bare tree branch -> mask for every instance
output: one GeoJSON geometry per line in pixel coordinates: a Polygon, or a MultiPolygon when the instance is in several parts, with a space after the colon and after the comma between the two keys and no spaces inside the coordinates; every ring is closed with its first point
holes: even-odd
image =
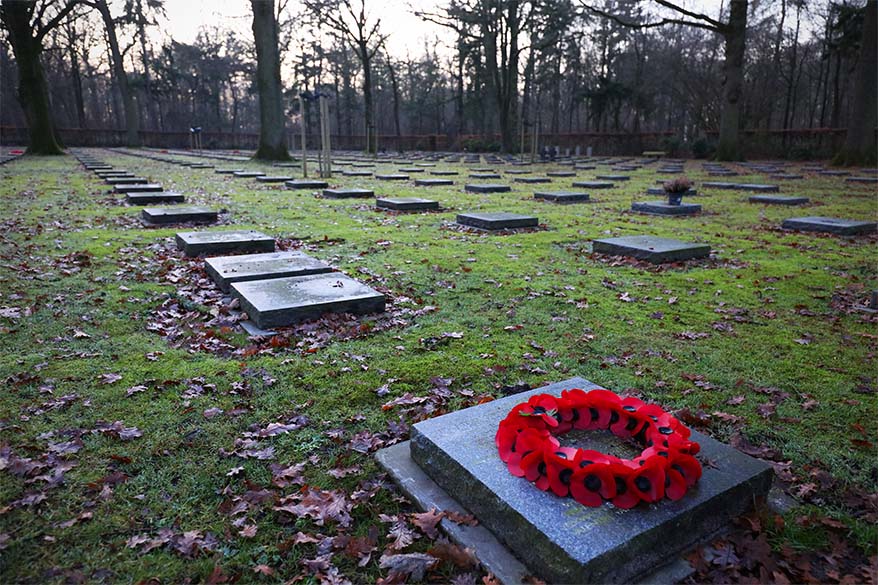
{"type": "Polygon", "coordinates": [[[689,26],[720,33],[724,33],[726,26],[720,22],[721,28],[712,25],[690,20],[664,18],[658,21],[643,23],[637,23],[624,20],[618,16],[604,11],[594,7],[580,0],[581,5],[587,10],[602,17],[607,18],[624,27],[638,30],[654,28],[672,24],[689,26]]]}

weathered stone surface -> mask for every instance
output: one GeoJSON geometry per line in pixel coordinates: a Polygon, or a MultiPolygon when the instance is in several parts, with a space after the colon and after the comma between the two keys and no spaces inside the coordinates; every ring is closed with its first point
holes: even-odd
{"type": "Polygon", "coordinates": [[[500,179],[501,175],[497,173],[490,172],[486,173],[474,173],[469,175],[469,178],[474,179],[480,180],[495,179],[500,179]]]}
{"type": "Polygon", "coordinates": [[[121,169],[112,169],[114,170],[98,171],[94,172],[98,177],[106,179],[112,177],[134,177],[135,175],[127,170],[121,169]]]}
{"type": "Polygon", "coordinates": [[[233,171],[232,175],[239,178],[255,178],[267,175],[266,173],[258,171],[248,171],[245,170],[241,171],[233,171]]]}
{"type": "Polygon", "coordinates": [[[146,183],[141,184],[121,185],[114,186],[115,192],[124,194],[133,193],[160,192],[164,190],[161,184],[146,183]]]}
{"type": "Polygon", "coordinates": [[[333,199],[360,198],[369,198],[374,197],[374,192],[371,190],[355,188],[342,188],[338,189],[323,189],[323,197],[333,199]]]}
{"type": "Polygon", "coordinates": [[[215,169],[215,174],[232,174],[244,172],[243,169],[225,168],[215,169]]]}
{"type": "Polygon", "coordinates": [[[420,198],[408,197],[400,198],[376,198],[376,208],[389,210],[400,211],[439,210],[439,205],[438,201],[420,198]]]}
{"type": "Polygon", "coordinates": [[[163,203],[180,203],[184,202],[185,198],[181,193],[161,191],[159,192],[137,193],[128,193],[126,196],[126,202],[132,205],[141,205],[163,203]]]}
{"type": "Polygon", "coordinates": [[[614,187],[614,183],[606,181],[577,181],[572,184],[573,187],[591,189],[608,189],[614,187]]]}
{"type": "Polygon", "coordinates": [[[528,184],[532,184],[547,183],[551,182],[551,179],[547,177],[517,177],[513,180],[516,182],[528,184]]]}
{"type": "MultiPolygon", "coordinates": [[[[417,423],[412,429],[411,456],[434,481],[470,511],[541,578],[556,583],[626,583],[634,581],[721,529],[731,518],[747,510],[756,498],[767,494],[771,484],[771,467],[695,431],[691,438],[700,443],[702,456],[710,461],[700,481],[683,499],[623,510],[608,504],[598,508],[583,507],[571,498],[561,498],[539,490],[528,481],[511,475],[497,454],[494,438],[498,424],[514,406],[536,393],[560,394],[561,390],[573,388],[593,389],[597,386],[579,377],[417,423]]],[[[606,451],[608,432],[587,433],[577,446],[606,451]]]]}
{"type": "Polygon", "coordinates": [[[643,213],[659,215],[670,215],[674,216],[691,215],[698,214],[701,210],[701,204],[682,203],[679,205],[671,205],[666,201],[649,201],[645,202],[636,202],[631,204],[631,210],[643,213]]]}
{"type": "Polygon", "coordinates": [[[557,203],[576,203],[589,201],[590,197],[588,193],[582,192],[560,191],[555,191],[551,192],[534,192],[534,199],[541,199],[557,203]]]}
{"type": "Polygon", "coordinates": [[[847,176],[851,173],[847,171],[838,170],[820,170],[816,172],[821,175],[828,176],[847,176]]]}
{"type": "Polygon", "coordinates": [[[371,171],[359,170],[345,170],[342,174],[349,177],[369,177],[373,174],[371,171]]]}
{"type": "MultiPolygon", "coordinates": [[[[522,169],[507,169],[503,171],[506,172],[504,173],[511,175],[523,175],[528,174],[531,172],[530,171],[522,169]]],[[[514,163],[512,164],[516,164],[518,163],[514,163]]]]}
{"type": "Polygon", "coordinates": [[[484,213],[465,213],[457,215],[457,223],[466,226],[489,230],[517,229],[519,228],[538,227],[538,217],[504,212],[498,212],[490,213],[486,212],[484,213]]]}
{"type": "Polygon", "coordinates": [[[640,235],[593,240],[593,251],[598,253],[627,256],[655,263],[673,262],[705,257],[709,256],[710,246],[706,244],[700,244],[688,243],[671,239],[640,235]]]}
{"type": "Polygon", "coordinates": [[[295,190],[320,189],[324,189],[328,187],[328,182],[322,180],[303,179],[286,181],[285,185],[288,189],[295,190]]]}
{"type": "Polygon", "coordinates": [[[203,255],[226,254],[236,252],[272,252],[275,248],[275,239],[261,232],[253,230],[224,230],[222,231],[204,231],[180,232],[176,234],[175,239],[178,250],[183,251],[185,255],[191,257],[203,255]]]}
{"type": "Polygon", "coordinates": [[[856,183],[862,183],[871,184],[878,183],[878,177],[866,177],[857,176],[853,177],[849,177],[845,178],[845,182],[856,183]]]}
{"type": "Polygon", "coordinates": [[[611,181],[626,181],[630,180],[630,176],[615,174],[606,174],[604,175],[596,175],[596,178],[600,180],[611,181]]]}
{"type": "Polygon", "coordinates": [[[240,300],[242,308],[261,329],[281,327],[316,318],[328,312],[362,314],[383,312],[385,307],[385,295],[340,273],[305,276],[231,283],[231,295],[240,300]]]}
{"type": "Polygon", "coordinates": [[[224,291],[228,292],[232,283],[320,274],[333,272],[332,268],[328,265],[299,251],[280,251],[265,253],[216,257],[205,259],[205,269],[215,283],[224,291]]]}
{"type": "Polygon", "coordinates": [[[453,181],[449,179],[416,179],[414,183],[417,186],[446,186],[453,185],[453,181]]]}
{"type": "Polygon", "coordinates": [[[754,203],[785,205],[801,205],[809,203],[809,198],[805,197],[787,196],[757,195],[749,196],[749,202],[754,203]]]}
{"type": "Polygon", "coordinates": [[[546,173],[548,177],[573,177],[577,176],[577,173],[573,171],[550,171],[546,173]]]}
{"type": "Polygon", "coordinates": [[[423,173],[425,169],[421,168],[413,167],[409,167],[407,168],[402,168],[398,169],[400,172],[412,174],[410,173],[423,173]]]}
{"type": "Polygon", "coordinates": [[[733,183],[723,182],[705,182],[701,185],[705,188],[732,190],[737,188],[737,184],[733,183]]]}
{"type": "Polygon", "coordinates": [[[509,192],[511,191],[511,187],[507,185],[485,183],[487,184],[465,184],[465,191],[477,193],[496,193],[509,192]]]}
{"type": "Polygon", "coordinates": [[[770,178],[777,180],[793,180],[804,179],[803,175],[786,173],[776,173],[770,175],[770,178]]]}
{"type": "Polygon", "coordinates": [[[856,220],[851,220],[827,217],[811,216],[813,217],[800,217],[787,219],[782,224],[782,228],[786,229],[802,231],[828,232],[840,235],[856,235],[874,233],[878,227],[876,222],[856,220]]]}
{"type": "Polygon", "coordinates": [[[459,174],[458,171],[448,170],[434,170],[429,173],[435,176],[455,176],[459,174]]]}
{"type": "Polygon", "coordinates": [[[408,180],[410,177],[406,174],[376,174],[375,178],[379,180],[390,181],[399,181],[408,180]]]}
{"type": "Polygon", "coordinates": [[[154,207],[152,208],[144,208],[141,213],[143,219],[147,222],[153,224],[168,224],[189,222],[210,223],[217,221],[218,217],[218,212],[204,207],[180,207],[160,208],[154,207]]]}
{"type": "Polygon", "coordinates": [[[284,183],[293,180],[293,176],[269,176],[265,175],[265,176],[256,177],[257,182],[264,183],[284,183]]]}
{"type": "Polygon", "coordinates": [[[105,178],[105,182],[110,185],[125,185],[144,184],[149,183],[148,179],[141,177],[117,176],[113,176],[105,178]]]}

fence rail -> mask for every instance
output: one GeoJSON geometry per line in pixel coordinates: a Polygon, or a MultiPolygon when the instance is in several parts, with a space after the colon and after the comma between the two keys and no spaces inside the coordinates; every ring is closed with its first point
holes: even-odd
{"type": "MultiPolygon", "coordinates": [[[[590,146],[595,155],[637,155],[647,150],[663,150],[674,156],[690,156],[693,152],[693,145],[681,142],[676,131],[660,132],[599,132],[542,134],[538,137],[540,146],[555,146],[573,152],[579,147],[583,155],[590,146]]],[[[742,151],[750,158],[783,158],[817,159],[832,157],[843,145],[848,130],[837,128],[788,130],[742,130],[742,151]]],[[[389,151],[455,151],[464,150],[482,151],[499,148],[500,135],[459,135],[454,137],[438,134],[425,135],[383,135],[378,138],[379,149],[389,151]]],[[[126,136],[125,130],[63,128],[58,130],[59,137],[66,146],[105,147],[125,146],[126,136]]],[[[231,149],[254,150],[258,144],[258,133],[205,132],[201,133],[202,147],[208,149],[231,149]]],[[[159,148],[190,148],[191,135],[188,131],[174,132],[140,131],[143,146],[159,148]]],[[[0,126],[0,145],[22,145],[28,143],[28,132],[26,127],[0,126]]],[[[352,136],[332,135],[331,140],[332,148],[342,150],[363,150],[366,146],[366,136],[352,136]]],[[[287,132],[288,145],[292,151],[301,148],[298,132],[287,132]]],[[[718,132],[708,131],[703,142],[708,154],[711,144],[715,144],[718,132]]],[[[310,149],[317,149],[321,143],[317,134],[305,137],[310,149]]],[[[532,137],[527,134],[524,138],[525,151],[529,151],[532,137]]]]}

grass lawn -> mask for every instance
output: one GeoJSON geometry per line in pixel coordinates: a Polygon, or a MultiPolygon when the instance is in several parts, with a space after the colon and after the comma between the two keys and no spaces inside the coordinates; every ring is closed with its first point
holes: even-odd
{"type": "MultiPolygon", "coordinates": [[[[372,200],[329,200],[298,191],[102,150],[90,150],[97,157],[187,195],[187,202],[229,210],[223,221],[239,229],[258,229],[390,294],[389,316],[329,319],[291,330],[270,341],[249,339],[228,321],[222,301],[196,260],[184,259],[172,243],[177,228],[144,228],[136,219],[140,209],[126,206],[72,157],[28,157],[0,166],[0,377],[0,582],[122,582],[281,582],[301,577],[303,583],[397,581],[419,562],[433,581],[482,582],[484,575],[431,529],[436,519],[421,515],[392,488],[370,455],[376,448],[406,438],[408,424],[496,396],[523,382],[533,387],[579,375],[612,390],[636,394],[680,413],[686,424],[773,462],[782,486],[798,505],[781,515],[764,512],[696,557],[696,581],[747,576],[802,581],[866,580],[866,559],[877,553],[876,358],[878,316],[855,309],[877,288],[875,236],[844,237],[780,231],[786,217],[813,215],[876,220],[876,187],[808,173],[803,180],[781,181],[781,194],[810,196],[808,207],[750,205],[745,192],[702,189],[702,180],[773,183],[765,174],[709,179],[698,161],[686,162],[705,212],[693,218],[669,218],[632,214],[627,210],[661,175],[648,165],[611,190],[594,190],[590,204],[560,205],[533,200],[534,190],[562,190],[610,170],[603,167],[544,185],[525,185],[503,177],[513,192],[487,195],[464,193],[468,165],[437,162],[437,168],[459,170],[452,187],[414,187],[413,183],[335,176],[331,184],[373,188],[377,194],[439,199],[442,213],[394,214],[374,211],[372,200]],[[711,259],[664,267],[590,254],[592,238],[648,234],[712,244],[711,259]],[[455,213],[474,210],[538,214],[541,229],[506,235],[487,235],[452,227],[455,213]],[[753,564],[722,561],[716,550],[733,551],[753,564]]],[[[269,171],[267,164],[215,162],[219,166],[269,171]]],[[[380,163],[375,172],[393,172],[411,165],[380,163]]],[[[538,165],[535,174],[562,167],[538,165]]]]}

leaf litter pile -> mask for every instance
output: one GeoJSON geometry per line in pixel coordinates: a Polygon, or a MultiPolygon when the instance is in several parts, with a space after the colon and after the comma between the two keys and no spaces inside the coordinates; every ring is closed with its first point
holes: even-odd
{"type": "MultiPolygon", "coordinates": [[[[170,243],[175,230],[141,229],[130,207],[113,204],[69,158],[5,164],[0,278],[0,378],[6,391],[0,405],[0,580],[12,583],[168,582],[205,583],[497,583],[466,549],[446,540],[441,525],[477,523],[474,517],[414,509],[373,462],[374,451],[405,440],[417,421],[580,374],[619,392],[666,404],[682,421],[772,465],[785,507],[762,507],[738,520],[732,530],[686,555],[694,571],[686,582],[875,583],[878,504],[874,414],[878,376],[873,368],[878,317],[862,308],[877,285],[872,264],[876,238],[793,237],[737,203],[705,194],[704,237],[718,244],[709,260],[665,266],[590,254],[582,243],[594,235],[620,235],[645,225],[640,217],[595,207],[595,218],[544,204],[538,209],[543,228],[495,236],[447,227],[436,214],[377,215],[370,207],[302,197],[286,208],[271,191],[228,192],[224,179],[170,172],[165,164],[143,161],[145,175],[170,175],[176,187],[213,202],[219,189],[231,224],[284,225],[308,216],[314,239],[280,239],[279,248],[312,252],[389,296],[387,314],[356,319],[340,314],[280,330],[274,337],[250,338],[240,330],[241,311],[206,277],[201,260],[184,258],[170,243]]],[[[826,214],[862,215],[866,199],[843,199],[844,187],[801,184],[802,194],[825,194],[826,214]]],[[[449,209],[465,209],[469,196],[450,189],[440,192],[449,209]]],[[[517,194],[485,205],[530,205],[517,194]]],[[[652,175],[635,173],[632,190],[650,185],[652,175]]],[[[617,195],[620,211],[631,203],[628,192],[617,195]]],[[[599,206],[615,205],[612,193],[599,206]]]]}

